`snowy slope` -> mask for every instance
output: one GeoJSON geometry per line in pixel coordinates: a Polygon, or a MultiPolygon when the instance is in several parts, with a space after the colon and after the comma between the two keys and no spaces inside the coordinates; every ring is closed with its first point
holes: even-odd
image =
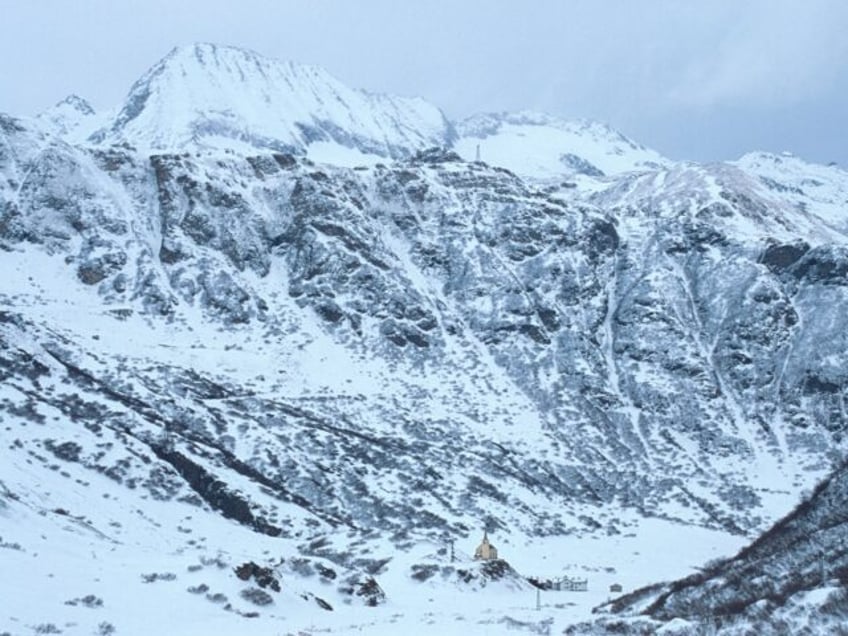
{"type": "Polygon", "coordinates": [[[388,157],[404,156],[417,149],[451,143],[454,134],[452,127],[438,108],[418,98],[400,98],[350,89],[319,67],[276,61],[246,50],[209,44],[196,44],[175,49],[148,71],[131,89],[121,110],[110,123],[91,138],[99,144],[112,144],[126,141],[146,152],[179,150],[191,145],[264,149],[302,153],[311,143],[328,141],[366,153],[388,157]]]}
{"type": "Polygon", "coordinates": [[[731,164],[757,178],[765,188],[775,195],[792,204],[797,210],[813,212],[825,222],[841,230],[848,226],[848,172],[835,165],[826,166],[809,163],[789,153],[779,155],[761,152],[747,154],[731,164]]]}
{"type": "Polygon", "coordinates": [[[724,634],[777,633],[840,633],[848,619],[848,596],[844,587],[848,579],[848,551],[845,543],[847,519],[844,509],[848,503],[848,466],[843,461],[799,506],[731,559],[712,561],[699,572],[680,580],[639,590],[605,605],[601,613],[609,616],[570,631],[575,634],[619,633],[624,634],[662,633],[666,629],[675,633],[719,633],[724,634]]]}
{"type": "Polygon", "coordinates": [[[504,167],[520,175],[541,178],[557,178],[576,175],[594,177],[655,168],[671,163],[658,153],[635,142],[605,125],[595,122],[576,120],[565,120],[545,114],[524,111],[516,113],[486,114],[475,115],[457,124],[459,138],[454,147],[465,160],[476,160],[478,146],[481,160],[493,165],[504,167]]]}
{"type": "Polygon", "coordinates": [[[710,225],[738,240],[756,245],[769,241],[786,242],[802,238],[810,244],[844,243],[848,218],[845,210],[847,174],[837,168],[811,165],[796,159],[791,169],[780,171],[781,158],[771,156],[775,162],[746,161],[708,164],[680,163],[659,170],[624,175],[606,184],[600,184],[589,193],[586,200],[602,207],[618,211],[623,232],[645,235],[644,226],[674,220],[710,225]],[[810,189],[809,195],[801,186],[810,189]]]}

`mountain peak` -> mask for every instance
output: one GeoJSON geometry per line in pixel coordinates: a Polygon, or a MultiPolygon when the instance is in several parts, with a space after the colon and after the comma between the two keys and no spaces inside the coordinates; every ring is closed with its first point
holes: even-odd
{"type": "Polygon", "coordinates": [[[96,127],[98,119],[95,111],[89,102],[75,94],[71,94],[48,109],[37,115],[35,119],[38,127],[46,133],[62,137],[71,141],[81,141],[96,127]]]}
{"type": "Polygon", "coordinates": [[[339,82],[322,67],[288,60],[280,60],[266,56],[251,49],[207,42],[194,43],[176,46],[153,67],[162,69],[175,68],[181,72],[188,71],[194,66],[226,75],[243,82],[249,81],[254,72],[267,72],[271,69],[278,70],[283,68],[293,75],[319,77],[323,77],[329,81],[339,82]]]}
{"type": "Polygon", "coordinates": [[[70,109],[84,115],[94,115],[95,111],[88,101],[75,94],[70,94],[62,100],[56,103],[52,109],[64,109],[62,110],[70,109]]]}
{"type": "Polygon", "coordinates": [[[416,150],[453,141],[453,129],[439,109],[423,100],[372,94],[348,87],[320,67],[276,60],[245,49],[206,43],[175,47],[134,84],[122,108],[110,125],[93,136],[92,141],[102,143],[128,142],[150,151],[177,150],[190,146],[234,147],[304,153],[313,142],[329,142],[371,154],[394,157],[405,156],[416,150]]]}

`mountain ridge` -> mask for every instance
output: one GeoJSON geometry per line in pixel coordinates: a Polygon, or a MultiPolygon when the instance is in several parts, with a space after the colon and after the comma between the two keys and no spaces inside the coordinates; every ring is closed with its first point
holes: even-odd
{"type": "Polygon", "coordinates": [[[349,89],[320,67],[277,61],[243,49],[206,44],[194,44],[175,48],[154,66],[133,85],[123,106],[110,124],[92,135],[92,141],[106,144],[126,141],[145,149],[160,151],[176,151],[195,143],[216,145],[230,139],[261,149],[301,153],[310,142],[333,141],[371,153],[386,156],[408,153],[409,149],[449,143],[453,130],[440,110],[419,98],[396,98],[349,89]]]}
{"type": "Polygon", "coordinates": [[[560,175],[580,175],[595,177],[635,170],[656,169],[671,163],[658,153],[637,143],[605,124],[587,120],[567,120],[547,114],[530,111],[509,112],[473,115],[459,122],[457,127],[461,137],[457,144],[457,150],[466,160],[473,160],[478,149],[486,160],[505,167],[525,176],[555,178],[560,175]]]}

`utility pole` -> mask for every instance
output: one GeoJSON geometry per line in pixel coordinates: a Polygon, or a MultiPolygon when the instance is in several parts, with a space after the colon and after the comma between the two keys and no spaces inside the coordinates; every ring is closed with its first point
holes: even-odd
{"type": "Polygon", "coordinates": [[[536,590],[536,609],[538,612],[541,608],[540,595],[540,590],[538,587],[536,590]]]}

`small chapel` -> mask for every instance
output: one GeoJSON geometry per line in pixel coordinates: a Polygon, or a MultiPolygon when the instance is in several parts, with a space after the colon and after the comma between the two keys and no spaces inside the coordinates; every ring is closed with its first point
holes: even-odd
{"type": "Polygon", "coordinates": [[[498,559],[498,552],[494,545],[492,545],[489,541],[486,530],[484,530],[484,535],[481,544],[476,549],[474,558],[478,560],[494,560],[498,559]]]}

